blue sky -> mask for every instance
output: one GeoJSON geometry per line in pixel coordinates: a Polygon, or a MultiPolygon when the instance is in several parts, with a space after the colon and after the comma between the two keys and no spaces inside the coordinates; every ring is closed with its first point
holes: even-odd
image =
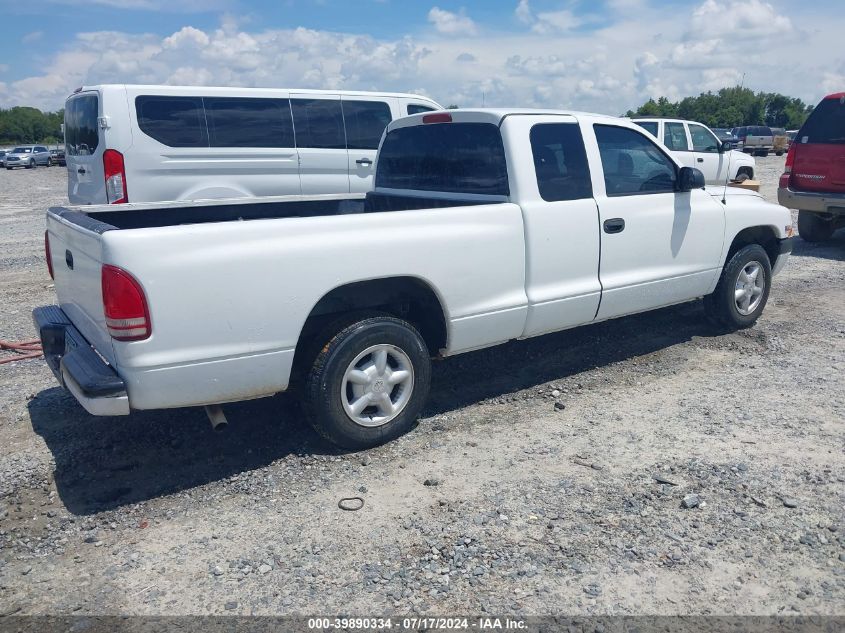
{"type": "Polygon", "coordinates": [[[68,92],[81,83],[164,83],[397,90],[425,93],[443,102],[478,105],[483,97],[486,104],[581,108],[616,113],[640,103],[647,97],[664,95],[674,99],[742,81],[754,89],[794,94],[812,102],[828,90],[845,88],[845,54],[838,38],[845,29],[845,2],[822,0],[801,4],[785,0],[439,0],[43,0],[0,0],[0,38],[5,44],[0,62],[0,106],[26,104],[47,109],[59,108],[68,92]]]}

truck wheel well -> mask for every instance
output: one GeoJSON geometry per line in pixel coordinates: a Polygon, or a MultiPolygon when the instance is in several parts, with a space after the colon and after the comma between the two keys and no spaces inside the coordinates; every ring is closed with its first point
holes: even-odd
{"type": "Polygon", "coordinates": [[[733,240],[725,261],[729,261],[734,254],[742,248],[751,244],[758,244],[763,247],[769,257],[773,269],[779,255],[779,247],[777,234],[772,227],[764,226],[757,226],[744,229],[737,234],[733,240]]]}
{"type": "Polygon", "coordinates": [[[328,341],[314,341],[315,337],[325,334],[326,328],[342,320],[347,315],[351,321],[356,315],[362,315],[368,312],[381,312],[406,320],[416,327],[425,341],[431,355],[435,356],[447,345],[447,328],[444,310],[436,294],[425,282],[413,277],[395,277],[351,283],[334,289],[320,299],[307,318],[297,344],[294,360],[294,372],[299,375],[308,368],[302,365],[311,362],[311,353],[312,344],[323,345],[328,341]]]}
{"type": "Polygon", "coordinates": [[[744,166],[739,168],[737,172],[737,176],[744,174],[748,176],[748,179],[753,179],[754,175],[752,168],[748,166],[744,166]]]}

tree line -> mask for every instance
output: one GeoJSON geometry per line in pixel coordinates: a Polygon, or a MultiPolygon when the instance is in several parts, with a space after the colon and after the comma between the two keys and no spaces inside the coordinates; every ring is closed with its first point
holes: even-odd
{"type": "Polygon", "coordinates": [[[63,142],[63,136],[61,128],[64,118],[64,111],[60,110],[56,112],[43,112],[35,108],[17,106],[7,109],[0,108],[0,145],[35,143],[53,144],[63,142]]]}
{"type": "Polygon", "coordinates": [[[730,128],[747,125],[761,125],[789,129],[799,129],[813,109],[812,105],[805,104],[801,99],[790,97],[777,93],[755,93],[749,88],[733,87],[722,89],[715,93],[709,91],[696,97],[687,97],[677,102],[671,102],[665,97],[650,99],[635,111],[629,110],[625,116],[654,116],[685,119],[701,122],[712,128],[730,128]]]}

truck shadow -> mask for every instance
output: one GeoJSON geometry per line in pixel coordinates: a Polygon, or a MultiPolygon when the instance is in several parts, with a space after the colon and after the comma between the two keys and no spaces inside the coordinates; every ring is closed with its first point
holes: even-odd
{"type": "MultiPolygon", "coordinates": [[[[259,469],[289,455],[333,455],[342,452],[327,444],[312,431],[292,396],[286,395],[225,406],[230,425],[223,433],[213,433],[202,408],[138,412],[128,417],[98,418],[89,415],[63,390],[57,387],[40,392],[28,405],[34,431],[43,438],[54,457],[57,492],[68,510],[77,515],[86,515],[146,501],[259,469]]],[[[631,358],[649,354],[698,337],[718,335],[702,318],[700,303],[695,302],[465,354],[434,365],[431,399],[423,417],[454,410],[485,399],[501,396],[631,358]]]]}
{"type": "Polygon", "coordinates": [[[845,229],[840,229],[834,233],[830,240],[818,243],[813,243],[805,241],[799,237],[794,240],[793,256],[802,257],[812,257],[837,261],[845,261],[845,229]]]}

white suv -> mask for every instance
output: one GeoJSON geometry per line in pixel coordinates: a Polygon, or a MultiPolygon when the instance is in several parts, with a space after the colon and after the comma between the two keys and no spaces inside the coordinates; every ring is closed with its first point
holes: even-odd
{"type": "Polygon", "coordinates": [[[436,102],[418,95],[336,91],[121,85],[100,85],[80,88],[66,100],[64,124],[69,201],[74,204],[97,204],[262,196],[361,193],[371,190],[376,150],[385,127],[394,119],[417,113],[442,109],[436,102]]]}
{"type": "Polygon", "coordinates": [[[754,158],[740,151],[728,149],[709,128],[701,123],[677,119],[644,117],[632,119],[637,124],[663,143],[682,164],[702,170],[707,184],[724,184],[726,180],[741,181],[754,178],[756,165],[754,158]]]}

